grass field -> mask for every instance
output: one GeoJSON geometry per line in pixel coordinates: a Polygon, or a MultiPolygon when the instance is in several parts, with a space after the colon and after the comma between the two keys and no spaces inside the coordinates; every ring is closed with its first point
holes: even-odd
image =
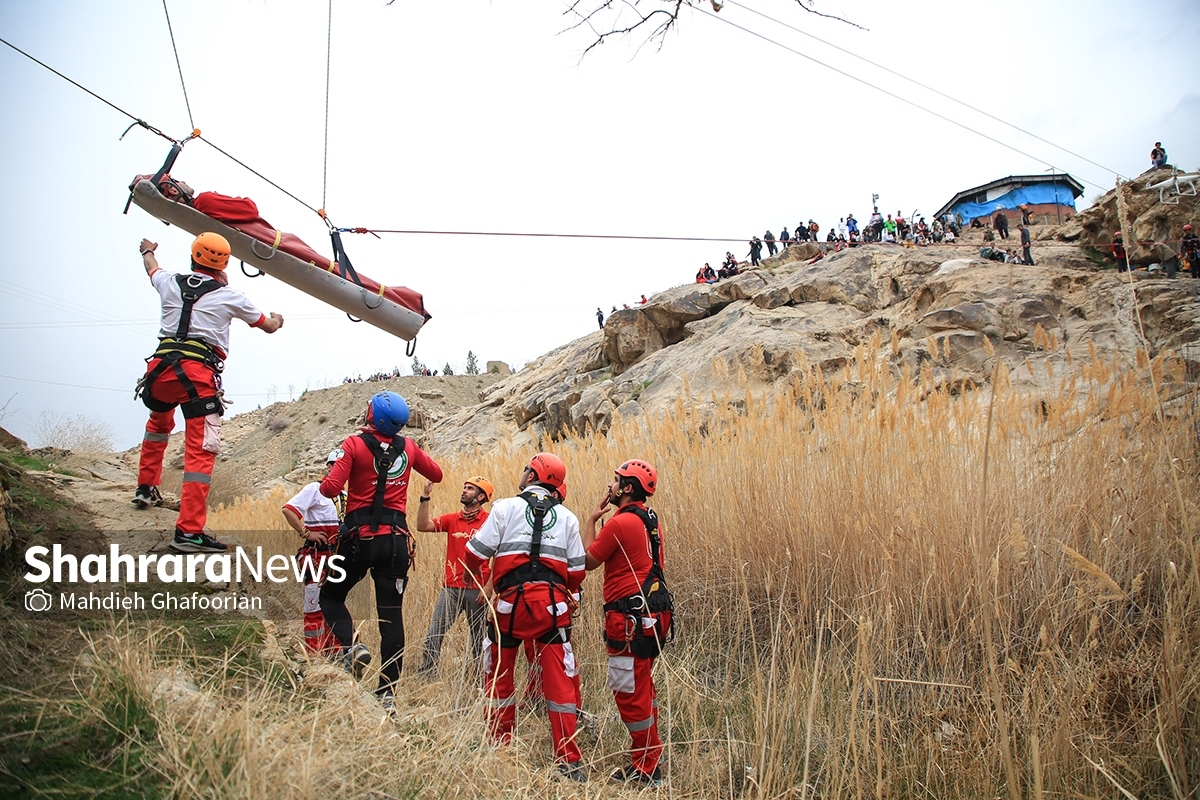
{"type": "MultiPolygon", "coordinates": [[[[615,425],[610,434],[553,444],[568,465],[569,507],[584,518],[621,460],[640,456],[659,467],[661,489],[652,502],[663,520],[667,570],[679,609],[679,636],[656,666],[667,781],[660,794],[683,798],[892,798],[1195,797],[1200,781],[1200,577],[1197,571],[1197,420],[1195,399],[1167,361],[1121,370],[1102,362],[1068,362],[1055,392],[1015,389],[1000,368],[991,391],[970,391],[927,374],[897,377],[876,350],[866,349],[837,376],[807,370],[772,396],[731,395],[711,414],[680,400],[668,418],[615,425]]],[[[300,663],[288,643],[234,647],[230,659],[197,655],[180,643],[196,633],[118,628],[97,640],[98,657],[80,669],[77,700],[102,710],[128,695],[143,721],[117,727],[153,792],[176,797],[417,797],[621,796],[601,779],[623,761],[627,739],[607,690],[599,626],[599,574],[588,577],[576,641],[582,664],[584,707],[600,716],[600,734],[582,741],[592,783],[582,789],[551,782],[547,724],[534,708],[521,712],[518,745],[495,750],[485,742],[478,688],[466,675],[461,621],[447,645],[438,681],[420,683],[411,674],[439,586],[443,540],[420,533],[420,555],[406,598],[408,658],[393,722],[333,669],[300,663]],[[164,695],[163,675],[194,683],[164,695]]],[[[212,515],[211,526],[281,553],[293,552],[299,539],[283,526],[280,496],[236,502],[212,515]]],[[[482,473],[509,495],[530,452],[492,452],[442,460],[448,479],[434,492],[434,513],[453,511],[463,477],[482,473]]],[[[350,598],[365,641],[378,652],[367,585],[350,598]]],[[[288,613],[278,623],[299,623],[298,587],[288,613]]]]}

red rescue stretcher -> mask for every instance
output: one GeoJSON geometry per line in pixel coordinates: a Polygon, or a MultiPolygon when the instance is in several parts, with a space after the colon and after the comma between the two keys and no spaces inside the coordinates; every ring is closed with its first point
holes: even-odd
{"type": "Polygon", "coordinates": [[[248,198],[230,197],[211,192],[199,193],[191,203],[165,196],[148,176],[138,176],[131,190],[132,202],[156,218],[196,235],[206,231],[218,232],[230,242],[232,255],[247,264],[376,327],[407,341],[412,341],[430,316],[425,309],[422,294],[406,287],[387,287],[355,271],[340,247],[340,236],[335,230],[331,236],[342,263],[323,256],[294,235],[277,230],[259,215],[256,204],[248,198]]]}

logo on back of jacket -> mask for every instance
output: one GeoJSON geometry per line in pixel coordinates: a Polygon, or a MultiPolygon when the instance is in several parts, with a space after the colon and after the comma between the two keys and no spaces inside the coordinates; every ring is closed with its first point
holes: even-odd
{"type": "MultiPolygon", "coordinates": [[[[408,468],[409,462],[407,450],[401,452],[399,456],[388,471],[387,478],[388,483],[402,476],[408,468]]],[[[377,478],[372,484],[374,486],[377,482],[377,478]]],[[[378,468],[378,462],[376,462],[376,468],[378,468]]]]}
{"type": "Polygon", "coordinates": [[[401,476],[408,468],[409,462],[407,450],[403,450],[390,469],[387,478],[389,482],[401,476]]]}
{"type": "MultiPolygon", "coordinates": [[[[557,522],[557,512],[554,507],[550,507],[545,513],[543,520],[543,538],[550,539],[557,538],[549,533],[555,526],[557,522]]],[[[535,528],[535,522],[532,508],[527,506],[525,513],[526,520],[531,530],[535,528]]]]}

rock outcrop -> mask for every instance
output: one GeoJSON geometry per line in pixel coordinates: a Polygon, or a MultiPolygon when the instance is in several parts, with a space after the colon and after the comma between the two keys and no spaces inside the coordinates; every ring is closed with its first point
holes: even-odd
{"type": "MultiPolygon", "coordinates": [[[[1200,196],[1187,194],[1186,186],[1183,194],[1160,196],[1159,190],[1148,188],[1172,177],[1174,171],[1168,168],[1148,171],[1126,183],[1124,202],[1128,216],[1132,223],[1133,243],[1126,248],[1131,265],[1143,267],[1153,263],[1164,264],[1178,256],[1178,245],[1184,223],[1200,224],[1200,196]]],[[[1120,230],[1116,190],[1107,193],[1086,210],[1063,225],[1044,231],[1046,237],[1052,236],[1062,241],[1075,242],[1106,254],[1115,232],[1120,230]]]]}
{"type": "MultiPolygon", "coordinates": [[[[1006,362],[1013,380],[1036,386],[1064,372],[1055,368],[1068,357],[1086,357],[1091,347],[1106,360],[1130,361],[1141,345],[1133,292],[1116,270],[1102,268],[1077,245],[1048,238],[1036,244],[1038,266],[1005,264],[974,258],[979,242],[914,249],[877,245],[830,253],[814,263],[787,255],[767,260],[760,268],[712,285],[686,285],[657,294],[645,305],[612,313],[602,330],[556,349],[485,391],[482,403],[447,417],[427,429],[431,446],[443,449],[501,444],[538,447],[565,436],[606,431],[615,418],[667,412],[685,395],[702,408],[743,389],[765,389],[794,372],[812,369],[837,370],[854,358],[856,348],[875,340],[884,344],[892,370],[916,375],[926,367],[967,387],[987,384],[995,357],[1006,362]]],[[[1142,277],[1136,283],[1136,305],[1152,353],[1200,340],[1200,285],[1194,281],[1142,277]]]]}

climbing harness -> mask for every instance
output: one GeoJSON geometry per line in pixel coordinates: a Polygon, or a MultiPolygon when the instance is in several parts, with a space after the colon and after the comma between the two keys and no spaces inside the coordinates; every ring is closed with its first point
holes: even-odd
{"type": "Polygon", "coordinates": [[[521,637],[515,635],[516,611],[519,606],[533,619],[538,613],[525,596],[529,584],[545,584],[549,591],[549,608],[555,610],[549,630],[532,638],[543,644],[566,643],[570,641],[571,628],[569,621],[576,606],[562,576],[541,562],[540,554],[546,514],[561,502],[553,495],[540,496],[532,492],[524,492],[518,497],[526,502],[532,517],[533,528],[528,561],[505,574],[495,584],[498,598],[507,595],[513,610],[508,616],[507,631],[499,630],[498,620],[492,620],[491,626],[501,647],[515,647],[522,643],[521,637]],[[556,609],[560,603],[566,605],[568,612],[566,625],[558,625],[560,616],[556,609]],[[557,599],[560,592],[563,600],[557,599]]]}
{"type": "Polygon", "coordinates": [[[641,519],[650,542],[652,564],[639,593],[604,604],[603,610],[625,615],[624,637],[618,640],[605,635],[605,642],[610,648],[644,658],[652,658],[661,652],[662,646],[674,640],[674,606],[673,597],[667,586],[661,562],[661,539],[658,532],[658,520],[654,510],[630,504],[617,513],[633,513],[641,519]],[[653,634],[647,634],[643,620],[653,620],[653,634]]]}
{"type": "Polygon", "coordinates": [[[223,287],[216,279],[206,279],[194,274],[181,274],[173,276],[180,288],[182,303],[180,320],[173,337],[162,339],[158,348],[146,361],[159,359],[159,363],[142,376],[135,387],[135,399],[140,398],[150,411],[163,412],[170,411],[178,405],[186,420],[211,414],[223,415],[224,407],[219,377],[225,365],[214,348],[202,340],[189,338],[192,312],[195,303],[206,295],[223,287]],[[215,396],[201,397],[194,383],[184,370],[181,362],[186,359],[202,362],[212,370],[218,391],[215,396]],[[153,383],[168,370],[172,370],[177,379],[188,395],[188,401],[178,404],[157,400],[152,395],[153,383]]]}

